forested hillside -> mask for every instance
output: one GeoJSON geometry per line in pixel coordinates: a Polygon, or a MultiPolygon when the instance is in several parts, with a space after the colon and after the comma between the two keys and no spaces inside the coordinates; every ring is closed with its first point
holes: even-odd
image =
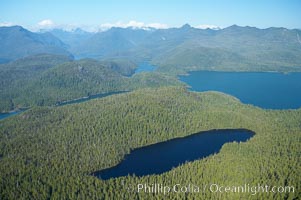
{"type": "MultiPolygon", "coordinates": [[[[191,27],[186,27],[186,35],[190,36],[174,48],[172,48],[153,58],[153,62],[162,67],[163,71],[182,70],[192,70],[203,69],[208,70],[231,71],[301,71],[301,45],[298,39],[299,35],[301,35],[301,31],[296,29],[290,30],[283,28],[276,28],[260,29],[253,27],[242,27],[235,25],[219,30],[198,30],[191,27]]],[[[168,40],[168,34],[165,39],[168,40]]]]}
{"type": "Polygon", "coordinates": [[[0,27],[0,41],[2,45],[0,49],[0,63],[6,62],[27,56],[43,53],[47,53],[72,56],[73,54],[77,58],[94,58],[98,59],[117,58],[127,58],[136,62],[149,60],[163,68],[163,71],[178,70],[183,70],[183,68],[190,70],[197,69],[215,70],[254,71],[301,71],[301,46],[300,41],[301,35],[301,31],[297,29],[275,28],[271,28],[261,29],[247,26],[243,27],[235,25],[218,30],[206,29],[196,29],[187,24],[179,28],[159,29],[150,29],[120,28],[114,27],[106,31],[91,33],[83,31],[79,29],[71,32],[55,29],[48,32],[37,33],[31,32],[19,26],[7,27],[0,27]],[[172,65],[173,69],[169,69],[172,65]]]}
{"type": "Polygon", "coordinates": [[[270,111],[247,105],[241,104],[237,99],[221,93],[213,92],[199,93],[187,91],[183,88],[173,87],[165,87],[157,89],[143,89],[128,93],[115,95],[82,103],[57,107],[36,107],[26,111],[19,115],[0,121],[0,199],[154,199],[254,199],[297,199],[301,194],[300,176],[301,172],[300,163],[300,150],[301,130],[300,126],[301,110],[270,111]],[[220,152],[205,159],[186,163],[164,174],[142,177],[124,177],[104,181],[92,176],[92,172],[116,165],[132,149],[177,137],[189,135],[203,130],[243,128],[256,132],[255,136],[245,143],[232,143],[224,145],[220,152]],[[220,185],[242,185],[246,183],[253,185],[261,184],[281,186],[290,185],[295,187],[295,193],[260,193],[253,196],[249,193],[211,193],[208,189],[197,193],[171,193],[167,194],[139,193],[128,191],[128,187],[136,187],[138,183],[173,185],[179,183],[183,185],[190,183],[201,186],[205,184],[216,183],[220,185]]]}
{"type": "MultiPolygon", "coordinates": [[[[42,54],[30,56],[5,64],[0,64],[0,98],[0,112],[13,110],[18,107],[14,102],[13,99],[20,95],[24,95],[23,93],[26,86],[27,85],[38,77],[44,72],[48,70],[56,65],[66,62],[73,61],[70,57],[58,55],[42,54]]],[[[35,91],[29,91],[30,92],[26,94],[30,96],[35,91]]]]}
{"type": "Polygon", "coordinates": [[[80,58],[87,57],[93,58],[97,58],[125,56],[129,50],[134,49],[139,45],[145,41],[147,35],[151,34],[151,32],[141,29],[123,28],[113,27],[107,31],[99,32],[94,34],[90,37],[84,40],[81,40],[75,44],[71,46],[71,52],[76,56],[80,58]]]}
{"type": "MultiPolygon", "coordinates": [[[[300,30],[294,29],[276,28],[260,29],[253,27],[242,27],[234,25],[220,30],[202,29],[197,29],[186,24],[180,28],[160,29],[152,29],[148,30],[128,28],[112,28],[106,31],[91,34],[81,31],[70,33],[58,30],[54,31],[57,36],[70,43],[66,45],[49,33],[33,33],[21,27],[4,27],[0,29],[0,34],[5,36],[1,38],[7,46],[7,50],[2,49],[5,53],[13,51],[15,47],[9,44],[14,42],[12,38],[15,33],[18,39],[27,41],[21,49],[31,48],[33,41],[38,43],[48,50],[58,47],[67,48],[78,57],[85,57],[85,59],[73,61],[71,56],[62,56],[66,54],[58,51],[58,55],[54,58],[37,55],[0,65],[1,74],[0,97],[0,111],[4,112],[19,108],[35,105],[53,105],[60,102],[97,94],[120,91],[125,91],[152,86],[158,86],[177,85],[181,84],[177,79],[177,75],[185,74],[189,71],[198,70],[231,71],[267,71],[290,72],[301,71],[301,45],[298,39],[301,34],[300,30]],[[149,62],[157,66],[157,72],[132,76],[137,66],[140,62],[149,62]],[[90,59],[91,57],[101,59],[97,61],[90,59]],[[62,58],[69,62],[64,63],[62,58]],[[79,42],[74,42],[77,38],[79,42]]],[[[36,53],[26,49],[27,54],[16,54],[16,57],[36,53]]],[[[32,46],[39,51],[40,47],[32,46]]]]}
{"type": "Polygon", "coordinates": [[[258,1],[218,0],[154,1],[34,1],[0,0],[0,200],[301,200],[301,11],[301,0],[258,1]]]}
{"type": "Polygon", "coordinates": [[[122,75],[126,76],[130,76],[134,74],[135,70],[138,66],[134,62],[129,60],[125,58],[113,58],[109,59],[101,60],[102,64],[113,70],[118,72],[122,75]]]}
{"type": "Polygon", "coordinates": [[[77,61],[70,60],[68,57],[42,54],[18,60],[14,62],[0,65],[1,74],[0,89],[0,112],[10,111],[14,109],[36,105],[54,105],[61,102],[93,95],[121,91],[129,91],[137,88],[152,87],[171,85],[180,85],[179,81],[175,78],[167,76],[163,74],[155,73],[145,73],[132,75],[134,70],[137,66],[133,63],[125,59],[114,59],[98,61],[90,59],[84,59],[77,61]]]}
{"type": "Polygon", "coordinates": [[[216,70],[247,71],[301,71],[301,45],[298,38],[301,37],[301,31],[297,29],[273,28],[260,29],[255,27],[243,27],[235,25],[218,30],[194,28],[186,24],[180,28],[158,29],[154,29],[146,30],[130,28],[112,28],[107,31],[97,33],[89,38],[81,41],[74,46],[70,52],[79,57],[105,58],[112,57],[127,57],[137,61],[141,61],[150,60],[154,63],[162,68],[161,70],[166,72],[184,70],[193,70],[197,69],[216,70]]]}

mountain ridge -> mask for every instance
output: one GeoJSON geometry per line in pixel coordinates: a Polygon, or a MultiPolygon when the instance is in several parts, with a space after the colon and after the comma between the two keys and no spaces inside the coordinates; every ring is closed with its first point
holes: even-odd
{"type": "MultiPolygon", "coordinates": [[[[210,51],[217,50],[221,50],[237,54],[249,62],[243,64],[248,64],[256,66],[260,65],[281,67],[279,66],[301,66],[301,30],[297,29],[289,29],[281,27],[273,27],[262,29],[254,27],[233,25],[219,30],[209,29],[201,29],[193,27],[188,24],[185,24],[179,28],[157,29],[148,30],[128,27],[127,28],[113,27],[106,31],[94,33],[90,33],[77,28],[72,31],[66,31],[59,29],[54,29],[49,31],[37,33],[31,32],[20,26],[4,27],[0,27],[0,40],[2,45],[0,49],[0,62],[6,62],[32,55],[43,53],[57,54],[74,56],[78,59],[85,58],[103,59],[114,58],[127,58],[136,62],[141,62],[148,60],[157,64],[163,68],[166,64],[167,60],[171,60],[172,57],[164,57],[158,63],[157,60],[168,53],[180,48],[197,50],[206,48],[210,51]]],[[[238,59],[235,63],[239,66],[242,62],[238,59]]],[[[199,65],[199,63],[193,63],[193,65],[199,65]]],[[[188,59],[183,56],[183,60],[188,59]]]]}
{"type": "Polygon", "coordinates": [[[3,63],[15,60],[24,57],[32,55],[44,53],[65,55],[72,56],[67,50],[66,44],[56,37],[50,33],[35,33],[28,30],[20,26],[14,26],[10,27],[0,27],[0,44],[1,42],[0,50],[0,63],[3,63]]]}

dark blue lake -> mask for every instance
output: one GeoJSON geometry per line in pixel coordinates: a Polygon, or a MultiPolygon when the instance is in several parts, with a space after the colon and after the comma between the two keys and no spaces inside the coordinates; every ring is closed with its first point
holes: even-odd
{"type": "Polygon", "coordinates": [[[220,72],[200,71],[190,72],[188,76],[179,76],[180,80],[186,83],[190,86],[192,91],[218,91],[229,94],[236,97],[242,101],[243,103],[252,104],[259,107],[269,109],[295,109],[301,107],[301,73],[293,73],[285,74],[281,73],[249,72],[220,72]]]}
{"type": "Polygon", "coordinates": [[[135,75],[137,73],[146,72],[150,72],[156,70],[157,67],[152,65],[151,64],[147,62],[142,62],[144,63],[140,63],[136,69],[135,71],[135,75]]]}
{"type": "Polygon", "coordinates": [[[125,157],[117,166],[96,172],[93,175],[105,180],[107,179],[130,175],[142,176],[147,175],[164,173],[188,161],[192,161],[203,158],[215,153],[218,153],[222,146],[226,143],[235,141],[240,142],[245,142],[255,134],[248,130],[241,129],[237,130],[230,130],[214,130],[197,133],[186,137],[173,139],[168,141],[155,144],[139,148],[132,151],[127,155],[125,157]]]}

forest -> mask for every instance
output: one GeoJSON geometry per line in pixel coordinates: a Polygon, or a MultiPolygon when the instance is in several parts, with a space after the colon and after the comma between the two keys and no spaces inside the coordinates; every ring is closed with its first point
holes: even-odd
{"type": "Polygon", "coordinates": [[[35,105],[42,106],[52,106],[62,102],[98,94],[103,94],[122,91],[130,91],[138,88],[153,87],[172,85],[184,85],[178,81],[176,77],[172,77],[161,73],[144,73],[134,74],[134,70],[137,68],[136,64],[126,59],[108,59],[102,60],[88,59],[74,60],[66,56],[47,54],[41,54],[23,58],[7,64],[0,64],[0,86],[1,90],[0,97],[0,112],[6,112],[17,109],[30,107],[35,105]]]}
{"type": "MultiPolygon", "coordinates": [[[[203,28],[194,24],[178,24],[185,16],[175,16],[177,27],[167,27],[162,24],[130,21],[133,26],[118,23],[105,30],[83,30],[89,26],[82,15],[83,27],[73,28],[59,20],[59,6],[43,5],[44,12],[57,15],[58,23],[48,19],[42,20],[34,8],[39,3],[27,1],[23,4],[9,1],[0,4],[1,11],[8,15],[20,13],[22,26],[16,24],[14,18],[0,19],[0,115],[4,113],[7,118],[1,117],[0,122],[0,200],[57,199],[106,199],[110,200],[135,199],[230,199],[286,199],[295,200],[301,198],[301,109],[265,109],[249,104],[243,104],[238,98],[217,91],[192,92],[192,86],[182,82],[179,76],[194,71],[243,72],[276,72],[283,77],[288,73],[301,73],[301,30],[289,25],[288,20],[280,19],[285,24],[274,24],[277,20],[269,15],[264,18],[274,19],[263,26],[253,27],[247,25],[248,21],[242,22],[247,26],[233,25],[233,21],[224,27],[203,28]],[[138,148],[187,136],[207,130],[242,129],[255,134],[245,142],[232,142],[224,144],[220,151],[198,160],[185,162],[164,173],[144,176],[126,176],[104,180],[95,176],[96,172],[116,166],[124,160],[127,155],[138,148]],[[295,189],[290,192],[258,192],[255,196],[249,192],[211,192],[208,187],[213,184],[223,186],[264,185],[282,187],[289,186],[295,189]],[[197,192],[161,193],[137,191],[138,185],[151,185],[172,186],[179,184],[183,186],[199,186],[201,190],[197,192]],[[154,71],[135,71],[144,63],[155,67],[154,71]],[[25,19],[32,9],[33,20],[25,19]],[[88,101],[77,103],[69,103],[84,98],[88,101]]],[[[97,23],[109,16],[104,10],[105,3],[86,10],[97,23]],[[104,14],[97,18],[95,14],[104,14]]],[[[301,88],[296,78],[292,85],[286,87],[294,92],[300,92],[301,88]]],[[[66,9],[70,10],[77,3],[62,6],[61,12],[70,16],[66,9]]],[[[258,89],[266,89],[258,80],[254,82],[246,81],[258,89]]],[[[244,13],[254,16],[244,2],[244,11],[230,13],[244,13]]],[[[191,18],[204,19],[199,14],[204,14],[197,9],[191,18]]],[[[82,4],[74,12],[78,16],[86,5],[82,4]]],[[[173,11],[167,13],[164,9],[163,15],[172,18],[173,11]]],[[[106,11],[112,12],[116,5],[111,5],[106,11]]],[[[192,9],[204,7],[199,4],[193,5],[192,9]]],[[[230,7],[225,10],[226,18],[229,12],[230,7]]],[[[128,16],[131,12],[119,12],[128,16]]],[[[273,85],[272,90],[281,90],[273,85]]],[[[186,6],[181,4],[178,8],[182,9],[186,6]]],[[[265,13],[270,14],[270,6],[265,13]]],[[[186,15],[192,14],[188,8],[186,15]]],[[[136,14],[138,10],[132,10],[132,14],[136,14]]],[[[243,88],[244,93],[251,91],[243,88]]]]}
{"type": "Polygon", "coordinates": [[[222,185],[242,185],[246,183],[252,185],[263,184],[279,186],[290,185],[295,187],[295,192],[285,193],[257,193],[254,199],[298,199],[301,195],[300,168],[301,156],[300,146],[301,136],[301,109],[293,110],[265,110],[249,105],[242,104],[238,99],[219,92],[189,92],[185,87],[162,87],[139,89],[128,93],[118,94],[77,104],[68,105],[57,107],[42,107],[36,106],[18,115],[0,121],[0,199],[180,199],[252,199],[249,193],[215,193],[205,190],[200,193],[176,193],[160,194],[136,192],[127,189],[143,183],[151,184],[155,183],[169,185],[181,184],[186,185],[190,184],[201,185],[215,183],[222,185]],[[256,133],[249,141],[242,143],[235,142],[224,145],[219,153],[210,156],[204,159],[186,163],[164,174],[139,177],[132,176],[122,177],[105,181],[93,176],[93,172],[117,165],[132,149],[178,137],[185,136],[204,130],[221,129],[236,129],[242,128],[250,130],[256,133]]]}

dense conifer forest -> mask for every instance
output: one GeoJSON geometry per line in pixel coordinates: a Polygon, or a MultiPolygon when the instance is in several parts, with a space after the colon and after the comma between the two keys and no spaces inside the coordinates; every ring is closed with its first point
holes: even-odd
{"type": "Polygon", "coordinates": [[[265,110],[249,105],[242,104],[238,99],[222,93],[214,92],[188,92],[184,87],[163,87],[150,89],[141,89],[127,93],[114,95],[77,104],[55,107],[34,107],[18,115],[0,121],[0,199],[180,199],[298,199],[301,195],[300,168],[301,158],[300,144],[301,138],[301,110],[265,110]],[[93,172],[116,165],[133,149],[178,137],[186,136],[203,130],[220,129],[236,129],[241,128],[250,130],[256,133],[249,141],[242,143],[235,142],[224,145],[220,152],[204,159],[186,163],[164,174],[141,177],[121,177],[104,181],[92,175],[93,172]],[[296,191],[288,193],[259,193],[253,196],[248,193],[213,193],[208,190],[204,190],[199,193],[179,193],[157,194],[131,191],[137,184],[149,184],[156,183],[170,185],[179,184],[184,185],[189,183],[201,186],[212,183],[217,183],[221,185],[242,185],[246,183],[252,185],[263,184],[279,186],[292,185],[296,191]]]}
{"type": "Polygon", "coordinates": [[[84,59],[76,61],[64,56],[42,54],[40,55],[31,56],[6,64],[0,64],[0,68],[1,72],[0,77],[0,112],[7,112],[12,110],[36,105],[41,106],[46,106],[58,104],[62,102],[98,94],[104,94],[113,92],[134,90],[138,88],[153,87],[172,85],[182,85],[175,77],[171,77],[160,73],[144,73],[134,74],[137,65],[126,59],[108,59],[100,61],[92,59],[84,59]]]}
{"type": "MultiPolygon", "coordinates": [[[[187,75],[190,71],[249,72],[281,72],[277,75],[284,76],[288,73],[301,71],[301,29],[277,27],[261,28],[233,25],[223,28],[215,27],[203,28],[199,26],[186,24],[178,27],[166,27],[156,23],[148,24],[157,27],[148,27],[147,24],[133,21],[129,22],[139,27],[127,26],[118,22],[116,27],[109,23],[108,29],[95,32],[80,29],[70,30],[48,19],[39,22],[37,28],[44,24],[49,29],[29,30],[1,18],[0,23],[0,200],[57,199],[106,199],[110,200],[137,199],[286,199],[296,200],[301,198],[301,109],[271,110],[241,103],[239,99],[224,93],[211,91],[205,92],[191,92],[193,86],[182,82],[178,75],[187,75]],[[96,172],[116,166],[125,159],[128,154],[138,148],[195,134],[204,131],[218,129],[241,129],[251,131],[255,135],[245,142],[236,142],[224,143],[220,151],[205,158],[193,161],[187,161],[165,173],[139,177],[131,175],[105,180],[95,176],[96,172]],[[226,187],[247,185],[247,187],[262,186],[289,187],[290,191],[270,191],[221,192],[209,190],[212,184],[226,187]],[[137,190],[141,184],[173,187],[177,185],[191,188],[188,192],[161,192],[137,190]],[[139,69],[143,64],[156,70],[139,69]],[[198,191],[194,191],[194,186],[199,187],[198,191]]],[[[275,95],[270,95],[269,90],[281,91],[280,87],[267,88],[259,80],[266,80],[258,77],[254,82],[247,80],[255,89],[238,88],[234,90],[248,92],[252,90],[266,89],[252,96],[267,98],[263,93],[276,100],[275,95]]],[[[288,81],[290,85],[280,83],[295,94],[301,90],[298,77],[288,81]]],[[[7,12],[3,5],[7,5],[11,9],[24,4],[8,1],[0,5],[3,12],[7,12]]],[[[98,14],[107,13],[93,5],[93,9],[88,9],[94,20],[98,20],[90,10],[96,9],[98,14]]],[[[26,1],[30,11],[38,2],[26,1]]],[[[86,4],[82,4],[76,14],[80,14],[86,4]]],[[[6,15],[23,13],[20,11],[14,10],[6,15]]],[[[72,1],[67,10],[76,4],[72,1]]],[[[291,99],[279,92],[282,98],[291,99]]],[[[231,78],[242,84],[241,79],[231,78]]],[[[99,7],[104,8],[105,4],[99,3],[99,7]]],[[[163,12],[171,17],[172,12],[163,12]]],[[[290,24],[283,19],[284,26],[290,24]]],[[[221,79],[215,79],[218,84],[221,79]]]]}

